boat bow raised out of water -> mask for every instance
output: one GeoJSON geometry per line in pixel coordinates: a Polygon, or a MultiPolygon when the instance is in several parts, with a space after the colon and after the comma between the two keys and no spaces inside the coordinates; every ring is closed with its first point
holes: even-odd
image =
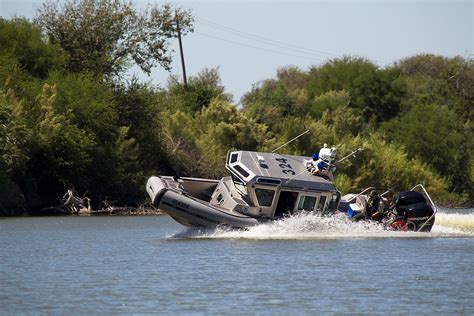
{"type": "MultiPolygon", "coordinates": [[[[364,213],[362,209],[367,207],[365,191],[358,194],[344,196],[342,202],[340,193],[332,182],[335,156],[335,148],[324,147],[317,158],[282,154],[247,151],[231,151],[227,154],[226,168],[231,174],[219,180],[164,176],[153,176],[147,181],[146,189],[154,206],[161,210],[183,225],[190,227],[209,227],[224,226],[234,228],[244,228],[279,219],[300,212],[310,212],[315,214],[326,215],[342,212],[347,213],[351,217],[357,213],[364,213]]],[[[426,199],[419,198],[418,197],[402,198],[394,209],[399,215],[396,222],[399,226],[394,225],[386,226],[394,229],[403,227],[407,230],[418,230],[429,231],[434,221],[435,206],[426,205],[426,199]],[[419,223],[408,225],[406,219],[415,216],[426,219],[419,223]]],[[[388,221],[388,205],[380,207],[385,209],[384,223],[388,221]]]]}
{"type": "Polygon", "coordinates": [[[310,174],[305,164],[309,157],[247,151],[232,151],[227,154],[226,168],[230,171],[230,175],[219,180],[215,180],[191,178],[179,178],[166,176],[152,177],[147,181],[147,191],[151,198],[154,206],[168,214],[181,224],[192,227],[196,226],[211,227],[219,225],[242,228],[284,217],[303,210],[325,214],[337,211],[340,195],[329,176],[317,176],[310,174]]]}

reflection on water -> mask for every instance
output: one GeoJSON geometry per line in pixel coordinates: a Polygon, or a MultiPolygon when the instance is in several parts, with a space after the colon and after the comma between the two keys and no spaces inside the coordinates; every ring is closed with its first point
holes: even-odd
{"type": "Polygon", "coordinates": [[[438,216],[432,233],[387,232],[372,224],[348,222],[343,218],[323,218],[311,215],[288,218],[283,221],[254,227],[248,230],[224,230],[202,231],[183,228],[167,216],[121,217],[86,217],[14,218],[0,220],[0,314],[109,314],[113,313],[180,314],[399,314],[474,314],[474,286],[472,281],[474,249],[473,212],[442,211],[438,216]]]}

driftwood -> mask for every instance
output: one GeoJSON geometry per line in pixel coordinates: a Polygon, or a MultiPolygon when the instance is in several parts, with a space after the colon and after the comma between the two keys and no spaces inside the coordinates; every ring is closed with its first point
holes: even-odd
{"type": "Polygon", "coordinates": [[[60,206],[44,208],[40,210],[27,212],[30,214],[28,215],[39,216],[70,215],[86,216],[95,215],[158,215],[163,213],[157,209],[152,205],[148,203],[144,203],[137,207],[121,207],[113,206],[113,202],[105,201],[101,202],[101,208],[94,210],[91,205],[91,199],[85,196],[81,198],[74,190],[69,189],[60,200],[60,206]]]}
{"type": "Polygon", "coordinates": [[[63,203],[62,204],[62,208],[64,208],[68,214],[73,214],[77,215],[82,214],[87,214],[91,212],[91,209],[90,198],[86,197],[82,198],[77,197],[74,193],[73,190],[69,189],[64,195],[62,199],[63,203]]]}
{"type": "Polygon", "coordinates": [[[156,215],[163,213],[151,205],[147,203],[143,204],[138,207],[121,207],[113,206],[109,201],[104,201],[101,203],[105,206],[100,210],[96,210],[91,212],[91,214],[117,215],[156,215]]]}
{"type": "Polygon", "coordinates": [[[67,214],[82,215],[153,215],[162,214],[159,210],[148,204],[143,204],[136,208],[132,207],[121,207],[113,206],[111,202],[107,201],[102,202],[103,208],[94,211],[91,207],[91,202],[90,198],[86,197],[81,198],[76,195],[73,190],[68,190],[62,199],[62,204],[61,208],[64,209],[67,214]]]}

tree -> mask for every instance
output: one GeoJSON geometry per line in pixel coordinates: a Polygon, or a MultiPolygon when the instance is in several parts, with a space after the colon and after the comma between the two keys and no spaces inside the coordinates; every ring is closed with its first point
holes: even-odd
{"type": "Polygon", "coordinates": [[[202,158],[201,167],[206,176],[210,176],[214,177],[223,175],[225,170],[224,165],[226,154],[230,149],[252,150],[256,150],[258,145],[265,145],[266,127],[256,123],[250,118],[246,117],[227,101],[213,98],[208,107],[202,109],[195,117],[194,130],[198,131],[196,139],[196,144],[200,152],[202,158]]]}
{"type": "Polygon", "coordinates": [[[90,188],[93,183],[90,171],[95,167],[93,159],[97,145],[95,135],[71,123],[70,112],[58,110],[56,102],[57,96],[57,87],[45,84],[42,93],[38,95],[36,107],[39,115],[36,119],[36,123],[32,128],[35,137],[31,146],[33,150],[30,162],[29,171],[37,182],[40,194],[45,201],[52,202],[68,188],[74,187],[80,192],[84,192],[90,188]]]}
{"type": "Polygon", "coordinates": [[[177,37],[178,26],[182,35],[191,32],[193,19],[189,11],[182,10],[169,5],[157,6],[148,6],[144,12],[139,12],[133,8],[131,3],[109,0],[68,0],[62,4],[50,1],[42,5],[35,20],[51,41],[60,45],[69,54],[68,70],[75,72],[87,71],[100,75],[118,75],[125,70],[131,61],[135,63],[145,72],[149,74],[152,68],[158,64],[169,71],[171,59],[169,48],[170,39],[177,37]]]}
{"type": "Polygon", "coordinates": [[[0,17],[0,56],[4,56],[11,60],[16,62],[21,69],[38,78],[45,78],[50,70],[55,69],[60,69],[66,63],[67,57],[58,45],[54,45],[46,42],[42,39],[41,34],[39,29],[26,19],[20,18],[15,18],[10,20],[6,20],[0,17]]]}
{"type": "Polygon", "coordinates": [[[104,144],[108,144],[116,139],[117,133],[117,111],[115,102],[113,92],[108,85],[98,81],[88,74],[64,74],[57,72],[52,72],[48,78],[46,83],[56,86],[57,90],[54,104],[57,111],[62,114],[66,115],[71,123],[95,135],[98,142],[104,144]]]}
{"type": "Polygon", "coordinates": [[[449,179],[450,189],[459,192],[469,189],[471,185],[468,177],[469,173],[469,167],[468,146],[471,138],[464,136],[463,127],[459,118],[454,111],[444,106],[429,104],[430,105],[421,104],[413,107],[409,112],[397,119],[387,122],[382,125],[382,129],[388,137],[388,139],[405,145],[407,151],[412,157],[417,156],[430,164],[432,168],[445,177],[449,179]]]}
{"type": "Polygon", "coordinates": [[[156,173],[161,165],[166,161],[166,155],[163,147],[161,138],[162,134],[162,125],[160,120],[161,112],[166,107],[161,96],[165,93],[147,84],[140,83],[134,79],[127,85],[121,84],[115,87],[113,91],[117,105],[118,119],[118,125],[128,127],[127,134],[129,137],[134,139],[137,147],[138,155],[137,161],[142,165],[142,170],[150,173],[156,173]]]}
{"type": "Polygon", "coordinates": [[[307,87],[311,98],[332,90],[338,91],[343,90],[347,91],[351,97],[349,105],[362,113],[368,122],[374,118],[379,122],[387,120],[396,116],[399,112],[401,100],[405,93],[403,82],[399,80],[400,76],[399,70],[394,68],[380,69],[370,61],[361,58],[345,57],[344,58],[332,60],[320,67],[314,67],[310,69],[309,80],[307,87]]]}
{"type": "Polygon", "coordinates": [[[307,83],[308,79],[308,73],[301,70],[297,67],[293,66],[289,66],[287,67],[283,67],[277,70],[277,79],[283,82],[290,89],[300,89],[305,87],[307,83]]]}
{"type": "Polygon", "coordinates": [[[320,95],[315,97],[311,106],[309,110],[312,116],[316,118],[320,118],[326,110],[334,111],[339,107],[344,106],[348,106],[350,102],[350,95],[345,90],[339,91],[334,91],[330,90],[320,95]]]}
{"type": "Polygon", "coordinates": [[[170,104],[176,111],[176,107],[186,111],[197,112],[203,108],[208,106],[213,98],[218,98],[230,102],[233,97],[229,94],[225,93],[225,88],[222,84],[219,73],[219,67],[208,69],[206,68],[200,71],[197,75],[189,78],[187,88],[179,82],[178,78],[173,76],[170,78],[168,86],[170,100],[170,104]]]}
{"type": "Polygon", "coordinates": [[[44,83],[42,81],[48,76],[51,71],[57,71],[65,68],[67,60],[67,54],[57,45],[49,43],[42,38],[39,28],[26,19],[20,18],[14,18],[10,20],[0,18],[0,86],[4,87],[6,90],[11,89],[17,98],[23,102],[26,107],[35,102],[35,98],[41,91],[44,83]]]}
{"type": "MultiPolygon", "coordinates": [[[[444,104],[455,110],[459,115],[466,120],[473,120],[474,112],[474,108],[472,105],[474,102],[474,58],[465,59],[459,56],[451,58],[429,54],[421,54],[398,61],[395,65],[404,75],[416,81],[412,86],[416,89],[424,89],[424,94],[433,98],[443,98],[442,102],[438,102],[438,104],[444,104]],[[428,83],[423,85],[423,81],[428,83]],[[421,78],[422,82],[419,82],[421,78]]],[[[432,100],[434,104],[438,100],[432,100]]]]}
{"type": "Polygon", "coordinates": [[[257,122],[266,124],[270,127],[274,127],[277,123],[295,112],[295,101],[291,95],[289,89],[282,81],[269,79],[265,81],[260,85],[253,86],[251,91],[244,95],[242,101],[244,108],[244,112],[247,117],[254,118],[257,122]]]}
{"type": "Polygon", "coordinates": [[[348,106],[345,105],[337,107],[334,111],[326,110],[323,114],[321,121],[332,128],[335,138],[340,139],[346,136],[350,137],[355,136],[360,133],[364,125],[363,122],[363,118],[359,115],[357,115],[356,111],[348,106]]]}
{"type": "Polygon", "coordinates": [[[6,182],[7,178],[18,169],[22,169],[28,158],[28,150],[26,145],[31,136],[26,127],[22,114],[19,110],[21,106],[19,102],[11,91],[5,92],[0,88],[0,144],[2,144],[0,147],[0,188],[3,189],[1,184],[6,182]]]}

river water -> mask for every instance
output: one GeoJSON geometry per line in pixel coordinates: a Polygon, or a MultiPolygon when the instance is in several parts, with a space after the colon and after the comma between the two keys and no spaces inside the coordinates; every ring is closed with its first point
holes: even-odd
{"type": "Polygon", "coordinates": [[[220,230],[207,232],[185,229],[167,216],[118,217],[33,217],[0,219],[0,315],[33,314],[207,314],[411,314],[474,315],[474,209],[458,211],[442,210],[431,233],[388,232],[364,223],[350,223],[341,218],[323,218],[307,215],[255,227],[247,231],[228,231],[220,230]]]}

